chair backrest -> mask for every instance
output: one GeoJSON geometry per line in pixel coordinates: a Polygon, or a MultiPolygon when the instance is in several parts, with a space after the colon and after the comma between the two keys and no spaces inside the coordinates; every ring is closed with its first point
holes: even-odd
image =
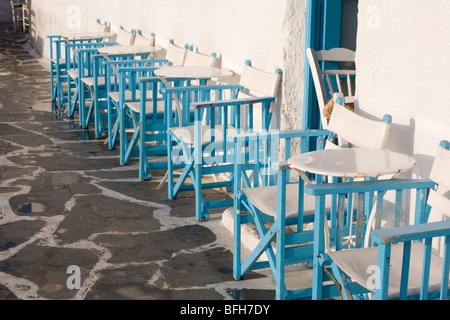
{"type": "Polygon", "coordinates": [[[151,46],[151,47],[155,46],[155,34],[152,33],[150,37],[151,38],[148,38],[143,36],[141,31],[139,29],[135,37],[134,44],[134,45],[141,46],[151,46]]]}
{"type": "Polygon", "coordinates": [[[262,70],[251,66],[251,61],[246,61],[241,73],[239,84],[244,87],[244,91],[239,93],[239,97],[248,97],[277,96],[279,86],[281,79],[281,72],[278,68],[275,73],[262,70]]]}
{"type": "Polygon", "coordinates": [[[97,19],[97,20],[94,26],[94,30],[95,32],[104,33],[109,33],[110,31],[110,25],[107,24],[107,22],[101,23],[100,19],[97,19]]]}
{"type": "MultiPolygon", "coordinates": [[[[280,69],[278,69],[274,72],[268,72],[264,70],[256,68],[251,65],[251,61],[247,60],[245,63],[241,73],[239,83],[243,88],[243,90],[239,91],[237,99],[253,97],[277,97],[279,87],[281,80],[282,73],[280,69]]],[[[260,120],[262,116],[261,106],[255,105],[253,111],[255,130],[260,130],[259,124],[263,123],[260,120]]],[[[241,126],[245,131],[247,120],[247,114],[241,111],[241,126]]],[[[272,103],[270,107],[272,109],[272,103]]]]}
{"type": "Polygon", "coordinates": [[[187,46],[181,47],[177,45],[172,41],[174,40],[170,40],[168,45],[166,49],[166,53],[165,57],[172,65],[176,66],[180,66],[184,65],[185,60],[188,49],[187,46]]]}
{"type": "Polygon", "coordinates": [[[186,57],[183,65],[186,66],[200,66],[211,67],[215,67],[216,65],[217,58],[215,52],[210,55],[205,54],[189,50],[188,50],[186,54],[186,57]]]}
{"type": "Polygon", "coordinates": [[[135,34],[133,31],[129,32],[123,29],[123,27],[122,26],[117,34],[117,36],[115,42],[119,44],[120,45],[133,45],[134,43],[135,38],[135,34]]]}
{"type": "MultiPolygon", "coordinates": [[[[385,148],[391,125],[392,119],[389,115],[385,115],[382,120],[371,120],[349,110],[343,106],[335,103],[327,129],[336,134],[337,134],[340,146],[342,146],[346,143],[350,143],[350,145],[362,148],[383,149],[385,148]]],[[[327,141],[327,147],[329,144],[327,141]]]]}
{"type": "Polygon", "coordinates": [[[322,127],[327,129],[327,121],[323,114],[323,110],[326,104],[331,98],[334,92],[341,92],[345,94],[345,102],[352,102],[356,92],[354,83],[354,79],[356,72],[354,65],[355,57],[355,52],[349,49],[343,48],[336,48],[329,50],[323,50],[317,51],[311,48],[307,48],[306,53],[312,75],[320,112],[321,116],[322,127]],[[341,65],[345,63],[349,69],[341,69],[341,65]]]}

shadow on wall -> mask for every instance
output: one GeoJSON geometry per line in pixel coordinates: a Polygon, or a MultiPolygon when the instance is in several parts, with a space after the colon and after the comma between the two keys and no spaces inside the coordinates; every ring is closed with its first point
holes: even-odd
{"type": "Polygon", "coordinates": [[[31,9],[33,8],[31,6],[30,15],[30,16],[29,38],[32,46],[36,53],[42,55],[43,53],[45,43],[45,39],[43,39],[39,36],[37,36],[36,25],[35,23],[36,19],[36,15],[35,10],[31,9]]]}

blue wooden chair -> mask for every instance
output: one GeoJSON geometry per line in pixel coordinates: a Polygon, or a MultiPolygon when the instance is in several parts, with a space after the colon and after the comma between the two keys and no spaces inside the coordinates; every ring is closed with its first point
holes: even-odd
{"type": "MultiPolygon", "coordinates": [[[[91,68],[92,70],[93,56],[97,53],[97,49],[101,47],[115,45],[115,43],[103,42],[99,43],[95,42],[89,42],[85,43],[71,43],[65,45],[65,50],[67,78],[67,99],[66,101],[67,105],[66,110],[69,118],[73,117],[76,111],[79,111],[78,105],[79,103],[80,91],[83,87],[80,79],[81,79],[92,74],[91,68]],[[81,58],[82,64],[78,63],[80,58],[81,58]],[[79,69],[81,65],[83,69],[79,69]]],[[[80,116],[80,127],[82,124],[80,116]]]]}
{"type": "MultiPolygon", "coordinates": [[[[357,299],[368,298],[384,300],[389,299],[448,299],[448,286],[450,263],[450,201],[448,194],[450,187],[450,144],[446,141],[441,141],[429,179],[394,179],[322,185],[308,185],[305,190],[307,194],[315,196],[320,200],[337,194],[339,206],[345,202],[345,197],[350,193],[357,193],[360,199],[366,193],[374,193],[377,201],[374,223],[369,225],[371,244],[366,242],[366,246],[350,246],[342,242],[343,237],[349,234],[350,224],[344,217],[343,210],[335,217],[336,221],[327,222],[321,212],[317,213],[321,228],[330,224],[335,227],[329,229],[329,240],[324,252],[320,256],[320,264],[337,285],[343,299],[357,299]],[[414,225],[400,226],[399,220],[400,210],[408,197],[415,194],[415,205],[411,204],[412,213],[414,217],[414,225]],[[395,217],[390,216],[392,210],[395,217]],[[387,221],[394,221],[389,225],[387,221]]],[[[356,209],[369,214],[362,201],[356,209]]],[[[367,236],[367,230],[360,228],[360,237],[367,236]]],[[[319,291],[325,291],[325,285],[319,291]]]]}
{"type": "MultiPolygon", "coordinates": [[[[160,156],[166,154],[165,149],[161,142],[165,140],[165,133],[166,127],[164,123],[164,103],[160,92],[161,88],[165,86],[159,78],[153,75],[145,77],[143,76],[137,78],[137,85],[139,89],[137,93],[137,99],[125,99],[124,103],[120,105],[119,109],[123,116],[117,118],[114,129],[119,136],[120,154],[120,165],[127,165],[132,157],[139,156],[139,177],[144,181],[146,175],[145,170],[144,160],[141,159],[141,155],[147,154],[151,151],[152,155],[160,156]]],[[[188,49],[188,45],[182,46],[176,45],[173,40],[170,40],[166,48],[164,48],[162,54],[158,52],[157,55],[165,59],[155,59],[159,65],[183,65],[185,60],[188,49]]],[[[109,147],[113,148],[117,140],[109,140],[109,147]]],[[[168,81],[175,84],[176,81],[168,81]]],[[[112,134],[114,139],[114,131],[112,134]]]]}
{"type": "MultiPolygon", "coordinates": [[[[67,81],[71,82],[67,73],[68,67],[73,69],[72,63],[73,61],[73,56],[71,61],[67,61],[66,55],[69,53],[73,55],[73,48],[67,50],[66,45],[96,43],[102,42],[103,38],[85,39],[87,38],[75,38],[65,39],[60,35],[51,35],[46,37],[49,39],[50,57],[51,100],[55,103],[58,98],[58,108],[62,108],[65,107],[67,95],[63,88],[67,81]]],[[[109,32],[110,28],[106,22],[102,24],[98,18],[94,26],[94,31],[105,33],[109,32]]]]}
{"type": "MultiPolygon", "coordinates": [[[[154,72],[159,67],[167,62],[165,59],[142,59],[140,60],[130,60],[108,61],[103,62],[106,68],[106,72],[107,88],[109,88],[107,109],[108,121],[108,136],[107,140],[109,149],[113,150],[118,142],[119,144],[119,139],[127,139],[121,145],[121,159],[125,159],[127,151],[131,152],[136,143],[139,132],[139,120],[135,115],[132,110],[126,110],[129,117],[125,115],[125,103],[139,102],[140,98],[140,92],[138,89],[138,78],[146,78],[155,77],[154,72]],[[128,139],[126,131],[130,129],[133,131],[133,136],[128,139]],[[129,151],[125,148],[131,143],[131,147],[129,151]],[[111,83],[111,79],[117,79],[116,83],[111,83]],[[119,131],[125,133],[119,135],[119,131]]],[[[157,108],[158,98],[154,99],[151,95],[145,102],[154,102],[154,108],[157,108]]],[[[155,88],[156,93],[159,88],[155,88]]]]}
{"type": "MultiPolygon", "coordinates": [[[[305,186],[311,185],[320,180],[300,172],[295,172],[303,178],[295,183],[290,183],[290,167],[281,162],[292,155],[292,148],[299,150],[309,150],[310,143],[314,143],[317,150],[325,148],[340,148],[335,144],[336,134],[355,147],[367,147],[381,149],[385,147],[391,121],[390,116],[385,116],[382,121],[368,119],[348,110],[342,106],[336,104],[327,130],[306,130],[271,132],[264,134],[245,134],[232,137],[235,151],[234,170],[234,211],[233,216],[234,226],[233,271],[235,279],[239,280],[251,271],[270,267],[275,279],[276,299],[297,299],[311,297],[312,293],[311,288],[302,289],[288,288],[285,283],[285,265],[301,263],[311,264],[313,260],[313,231],[308,223],[314,221],[315,198],[304,194],[305,186]],[[258,243],[245,249],[251,253],[244,256],[242,233],[243,228],[247,229],[251,226],[255,226],[260,239],[258,243]],[[286,227],[293,230],[286,233],[286,227]],[[249,151],[243,149],[247,144],[249,151]],[[245,150],[245,154],[238,151],[245,150]]],[[[328,199],[324,207],[327,214],[335,208],[335,199],[328,199]]],[[[338,181],[332,177],[331,182],[338,181]]]]}
{"type": "MultiPolygon", "coordinates": [[[[111,83],[112,79],[106,79],[106,70],[103,62],[107,59],[102,55],[98,54],[98,47],[78,51],[79,64],[84,66],[88,65],[91,69],[85,74],[80,76],[79,104],[80,124],[83,128],[88,128],[91,121],[94,124],[95,136],[98,139],[102,138],[107,132],[107,95],[111,88],[107,87],[106,83],[111,83]],[[89,107],[87,107],[87,100],[90,100],[89,107]]],[[[133,43],[135,36],[134,32],[128,32],[121,28],[117,36],[116,42],[113,44],[120,45],[127,45],[133,43]]],[[[136,55],[118,55],[108,57],[109,60],[126,60],[134,57],[136,55]]],[[[143,54],[138,56],[146,58],[147,54],[143,54]]]]}
{"type": "MultiPolygon", "coordinates": [[[[181,107],[174,108],[172,103],[173,97],[173,93],[164,91],[168,84],[172,88],[189,85],[196,85],[188,78],[165,78],[164,83],[159,77],[139,78],[140,86],[140,101],[126,103],[126,114],[139,120],[140,128],[138,136],[134,133],[134,137],[138,137],[137,141],[131,140],[134,143],[126,145],[126,154],[122,153],[121,164],[126,165],[130,159],[132,148],[138,148],[139,152],[139,180],[146,180],[151,178],[151,170],[156,169],[167,169],[167,161],[157,162],[148,160],[157,156],[167,156],[167,128],[169,121],[171,126],[178,125],[184,120],[179,120],[181,115],[177,110],[181,107]],[[166,98],[160,101],[158,92],[164,92],[166,98]],[[151,99],[146,98],[151,95],[153,95],[151,99]],[[144,103],[144,99],[151,100],[144,103]],[[159,101],[155,104],[155,99],[159,101]],[[176,121],[172,121],[175,117],[176,121]]],[[[175,45],[171,40],[166,50],[166,59],[168,64],[178,66],[214,66],[216,62],[216,58],[215,54],[207,55],[202,53],[190,51],[187,45],[183,48],[175,45]]],[[[121,138],[121,148],[126,140],[121,138]]],[[[181,93],[176,95],[180,97],[181,93]]],[[[176,103],[181,100],[177,99],[176,103]]]]}
{"type": "MultiPolygon", "coordinates": [[[[226,187],[231,191],[233,184],[233,160],[231,155],[232,147],[227,141],[226,136],[234,132],[242,132],[246,130],[253,132],[269,130],[271,118],[271,103],[275,102],[281,77],[281,70],[271,73],[252,67],[250,61],[247,61],[242,71],[239,85],[224,87],[229,89],[229,95],[225,96],[219,91],[215,98],[211,98],[211,94],[218,88],[214,86],[185,88],[184,94],[187,98],[194,93],[199,94],[196,102],[190,102],[190,109],[182,109],[184,114],[194,113],[194,123],[173,127],[169,123],[168,138],[168,195],[170,199],[174,199],[180,191],[194,189],[196,197],[196,209],[195,216],[198,221],[209,219],[208,209],[231,206],[233,202],[230,198],[214,201],[205,201],[202,189],[211,188],[226,187]],[[209,183],[202,181],[202,177],[209,175],[218,175],[220,174],[230,174],[225,180],[209,183]],[[174,167],[175,163],[183,165],[183,171],[175,184],[174,182],[174,167]],[[185,184],[188,175],[192,180],[192,184],[185,184]],[[181,155],[183,157],[182,164],[179,159],[181,155]]],[[[174,89],[165,89],[166,94],[175,93],[179,94],[183,92],[183,87],[174,89]]],[[[184,108],[188,105],[184,103],[184,108]]]]}

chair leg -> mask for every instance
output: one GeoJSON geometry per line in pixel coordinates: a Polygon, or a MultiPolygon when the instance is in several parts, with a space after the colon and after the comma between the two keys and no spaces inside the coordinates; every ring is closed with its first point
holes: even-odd
{"type": "Polygon", "coordinates": [[[168,197],[170,199],[174,199],[174,176],[173,169],[174,171],[173,155],[172,150],[173,152],[173,147],[172,132],[168,129],[167,136],[167,143],[168,141],[167,147],[168,169],[167,173],[168,197]]]}
{"type": "Polygon", "coordinates": [[[274,276],[276,285],[276,300],[284,300],[287,296],[287,291],[285,285],[285,247],[286,243],[285,238],[285,230],[286,226],[285,215],[286,191],[287,173],[288,171],[284,170],[278,174],[278,178],[277,199],[277,218],[275,224],[277,225],[276,230],[277,234],[276,239],[276,261],[275,272],[274,276]]]}
{"type": "Polygon", "coordinates": [[[241,280],[241,217],[240,213],[241,209],[240,202],[241,204],[240,196],[236,195],[234,198],[233,215],[233,276],[235,280],[241,280]]]}

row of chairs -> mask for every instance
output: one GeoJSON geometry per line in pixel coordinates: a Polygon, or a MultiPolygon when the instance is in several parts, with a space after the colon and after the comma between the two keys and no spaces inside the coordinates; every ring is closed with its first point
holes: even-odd
{"type": "MultiPolygon", "coordinates": [[[[152,169],[167,169],[166,179],[168,183],[168,197],[174,200],[180,191],[194,189],[196,194],[196,220],[209,220],[209,209],[232,205],[232,197],[214,202],[206,201],[201,189],[221,187],[232,188],[232,175],[227,180],[204,184],[201,177],[213,175],[216,179],[222,173],[232,173],[232,167],[223,151],[229,149],[225,137],[230,133],[248,129],[252,130],[269,129],[271,114],[270,106],[275,100],[281,79],[281,70],[268,72],[253,67],[250,61],[246,61],[235,84],[218,83],[212,79],[201,79],[195,80],[187,78],[166,79],[166,84],[153,74],[155,70],[165,65],[200,67],[220,67],[220,60],[215,53],[205,54],[195,51],[187,45],[179,46],[170,41],[164,51],[165,56],[151,57],[143,55],[139,57],[124,55],[106,58],[98,52],[100,47],[134,44],[143,36],[121,29],[114,42],[106,42],[101,39],[86,41],[71,38],[70,42],[52,39],[64,48],[67,91],[60,95],[67,106],[68,116],[73,117],[78,110],[80,126],[86,128],[93,125],[96,138],[105,138],[109,149],[120,148],[120,165],[127,165],[133,157],[139,158],[139,180],[150,180],[152,169]],[[207,101],[217,99],[224,101],[217,107],[208,106],[191,109],[191,102],[207,101]],[[194,141],[196,126],[196,118],[201,119],[198,128],[203,138],[201,148],[196,148],[194,141]],[[173,179],[177,169],[183,169],[178,180],[173,179]],[[195,163],[196,156],[202,158],[202,163],[195,163]],[[223,158],[220,166],[218,160],[221,153],[223,158]],[[186,183],[189,176],[193,183],[186,183]]],[[[151,46],[155,45],[153,40],[142,42],[151,46]]],[[[56,91],[63,91],[60,82],[56,91]]],[[[104,26],[98,22],[99,29],[104,26]]]]}
{"type": "MultiPolygon", "coordinates": [[[[427,290],[433,291],[438,284],[440,297],[447,299],[449,261],[448,254],[449,225],[445,221],[434,225],[427,222],[430,206],[436,211],[449,212],[445,196],[450,180],[447,169],[450,164],[448,143],[442,142],[432,176],[426,180],[387,179],[376,181],[339,181],[334,177],[328,177],[328,184],[318,183],[322,177],[301,175],[301,179],[290,178],[289,166],[279,164],[299,150],[352,147],[385,149],[392,120],[388,114],[381,120],[369,120],[343,106],[355,104],[355,70],[340,67],[345,63],[354,63],[354,52],[341,48],[319,52],[309,48],[306,52],[316,91],[323,129],[279,131],[270,129],[272,114],[281,81],[281,70],[270,72],[254,68],[248,60],[243,67],[237,84],[218,83],[212,79],[169,78],[164,82],[153,73],[164,65],[221,67],[217,55],[195,52],[188,46],[178,46],[171,41],[164,50],[164,56],[125,56],[105,58],[97,53],[100,46],[135,44],[137,39],[150,46],[156,45],[154,35],[150,38],[121,29],[114,42],[101,40],[65,42],[65,68],[68,91],[62,96],[62,85],[57,83],[52,91],[65,98],[71,117],[78,107],[80,126],[87,128],[92,122],[97,138],[104,137],[109,149],[120,148],[120,165],[127,165],[133,157],[139,158],[139,180],[151,180],[153,168],[167,170],[168,197],[174,200],[181,190],[195,190],[195,218],[199,221],[208,220],[211,208],[233,207],[233,267],[235,279],[240,280],[252,270],[270,267],[275,279],[276,299],[312,297],[314,288],[288,290],[285,281],[285,265],[302,262],[309,264],[319,260],[321,269],[337,286],[324,286],[323,296],[350,298],[373,297],[382,299],[415,296],[418,285],[422,285],[421,298],[436,296],[434,292],[427,296],[427,290]],[[355,235],[353,209],[343,210],[347,222],[342,224],[342,215],[336,214],[338,198],[350,203],[355,185],[359,195],[376,193],[378,205],[388,191],[394,190],[396,206],[400,206],[404,190],[417,189],[419,198],[416,210],[418,226],[407,227],[408,237],[397,221],[389,232],[390,240],[386,241],[384,230],[373,230],[367,220],[355,235]],[[397,276],[391,276],[391,281],[386,280],[389,259],[376,259],[379,251],[388,252],[391,242],[406,241],[403,262],[414,265],[409,270],[413,285],[407,286],[408,277],[403,274],[399,290],[391,288],[397,276]],[[445,253],[442,258],[430,253],[429,239],[425,241],[425,261],[423,269],[415,268],[416,242],[411,245],[411,241],[445,235],[445,253]],[[327,229],[329,248],[315,261],[313,249],[314,240],[311,225],[327,229]],[[242,231],[251,224],[259,233],[260,242],[244,257],[242,231]],[[351,273],[376,264],[383,273],[382,281],[371,287],[367,278],[351,273]],[[224,188],[224,200],[206,201],[202,190],[206,188],[224,188]],[[321,215],[314,215],[318,198],[326,204],[321,215]],[[345,244],[340,243],[344,231],[348,233],[345,244]],[[362,237],[367,241],[351,241],[356,237],[362,237]],[[419,277],[411,272],[423,272],[424,277],[419,277]],[[436,276],[439,266],[443,277],[436,276]],[[440,192],[433,192],[438,183],[440,192]],[[428,206],[425,199],[431,193],[428,206]],[[332,107],[331,116],[325,111],[332,107]],[[90,108],[84,107],[90,99],[90,108]],[[72,85],[76,94],[71,94],[72,85]],[[189,176],[192,184],[186,183],[189,176]]],[[[381,205],[374,228],[381,229],[381,205]]],[[[393,249],[390,262],[398,251],[393,249]]]]}

